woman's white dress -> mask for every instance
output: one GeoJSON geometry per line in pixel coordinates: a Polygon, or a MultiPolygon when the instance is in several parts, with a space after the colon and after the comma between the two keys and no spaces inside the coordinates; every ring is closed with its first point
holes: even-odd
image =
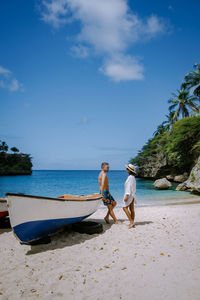
{"type": "Polygon", "coordinates": [[[135,176],[131,175],[129,175],[125,183],[125,190],[124,199],[126,195],[129,195],[128,201],[126,203],[124,200],[124,207],[126,207],[131,204],[131,203],[135,197],[136,189],[136,181],[135,176]]]}

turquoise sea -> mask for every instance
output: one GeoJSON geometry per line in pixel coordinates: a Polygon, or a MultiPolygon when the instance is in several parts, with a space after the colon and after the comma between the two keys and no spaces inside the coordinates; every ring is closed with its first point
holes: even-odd
{"type": "MultiPolygon", "coordinates": [[[[0,177],[0,197],[4,197],[7,192],[12,193],[23,193],[33,195],[56,197],[65,194],[76,194],[80,195],[87,194],[91,194],[99,191],[98,184],[98,177],[99,171],[83,171],[47,170],[35,170],[30,176],[4,176],[0,177]]],[[[138,205],[161,205],[167,203],[182,201],[191,198],[196,198],[198,197],[187,192],[179,192],[175,191],[175,184],[171,190],[158,191],[154,189],[152,180],[137,179],[137,201],[138,205]]],[[[110,192],[117,201],[119,206],[121,206],[124,192],[124,183],[127,177],[126,171],[111,171],[108,173],[110,185],[110,192]]]]}

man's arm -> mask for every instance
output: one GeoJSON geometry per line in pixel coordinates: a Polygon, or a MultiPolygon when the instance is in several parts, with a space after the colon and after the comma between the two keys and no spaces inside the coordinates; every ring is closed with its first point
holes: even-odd
{"type": "Polygon", "coordinates": [[[105,183],[106,176],[107,175],[103,173],[102,175],[101,186],[101,193],[103,197],[105,183]]]}

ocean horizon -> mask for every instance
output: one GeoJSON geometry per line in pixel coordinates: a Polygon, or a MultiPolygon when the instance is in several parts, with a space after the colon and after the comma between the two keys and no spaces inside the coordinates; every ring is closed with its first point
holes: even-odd
{"type": "MultiPolygon", "coordinates": [[[[66,194],[79,195],[85,195],[99,192],[98,181],[98,175],[101,170],[33,170],[32,175],[2,176],[0,178],[0,197],[5,197],[6,193],[21,193],[35,195],[39,196],[56,197],[66,194]]],[[[190,193],[175,190],[177,184],[173,183],[172,188],[168,190],[156,190],[153,185],[154,180],[151,180],[136,178],[137,186],[136,197],[138,206],[155,205],[160,205],[177,202],[189,199],[196,198],[196,196],[190,193]]],[[[110,192],[117,202],[119,207],[121,207],[123,203],[124,187],[124,183],[127,177],[125,170],[112,170],[108,172],[110,192]]]]}

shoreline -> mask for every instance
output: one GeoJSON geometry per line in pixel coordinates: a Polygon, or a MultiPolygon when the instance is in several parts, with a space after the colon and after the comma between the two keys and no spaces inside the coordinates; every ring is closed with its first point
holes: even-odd
{"type": "MultiPolygon", "coordinates": [[[[185,199],[184,201],[177,202],[165,203],[161,204],[157,204],[141,205],[136,205],[136,207],[158,207],[174,205],[185,205],[196,204],[200,204],[200,196],[194,199],[192,198],[185,199]]],[[[161,201],[169,200],[171,198],[167,198],[161,201]]]]}
{"type": "MultiPolygon", "coordinates": [[[[159,207],[168,206],[173,205],[171,206],[180,205],[185,205],[196,204],[200,204],[200,196],[198,196],[194,198],[192,197],[187,197],[189,198],[182,200],[184,201],[178,201],[166,203],[165,201],[167,200],[168,201],[171,199],[169,198],[164,198],[160,201],[163,201],[163,204],[139,204],[135,204],[135,207],[136,209],[142,207],[159,207]]],[[[115,209],[121,209],[124,207],[119,204],[115,209]]],[[[105,206],[102,206],[98,209],[105,209],[105,206]]]]}

